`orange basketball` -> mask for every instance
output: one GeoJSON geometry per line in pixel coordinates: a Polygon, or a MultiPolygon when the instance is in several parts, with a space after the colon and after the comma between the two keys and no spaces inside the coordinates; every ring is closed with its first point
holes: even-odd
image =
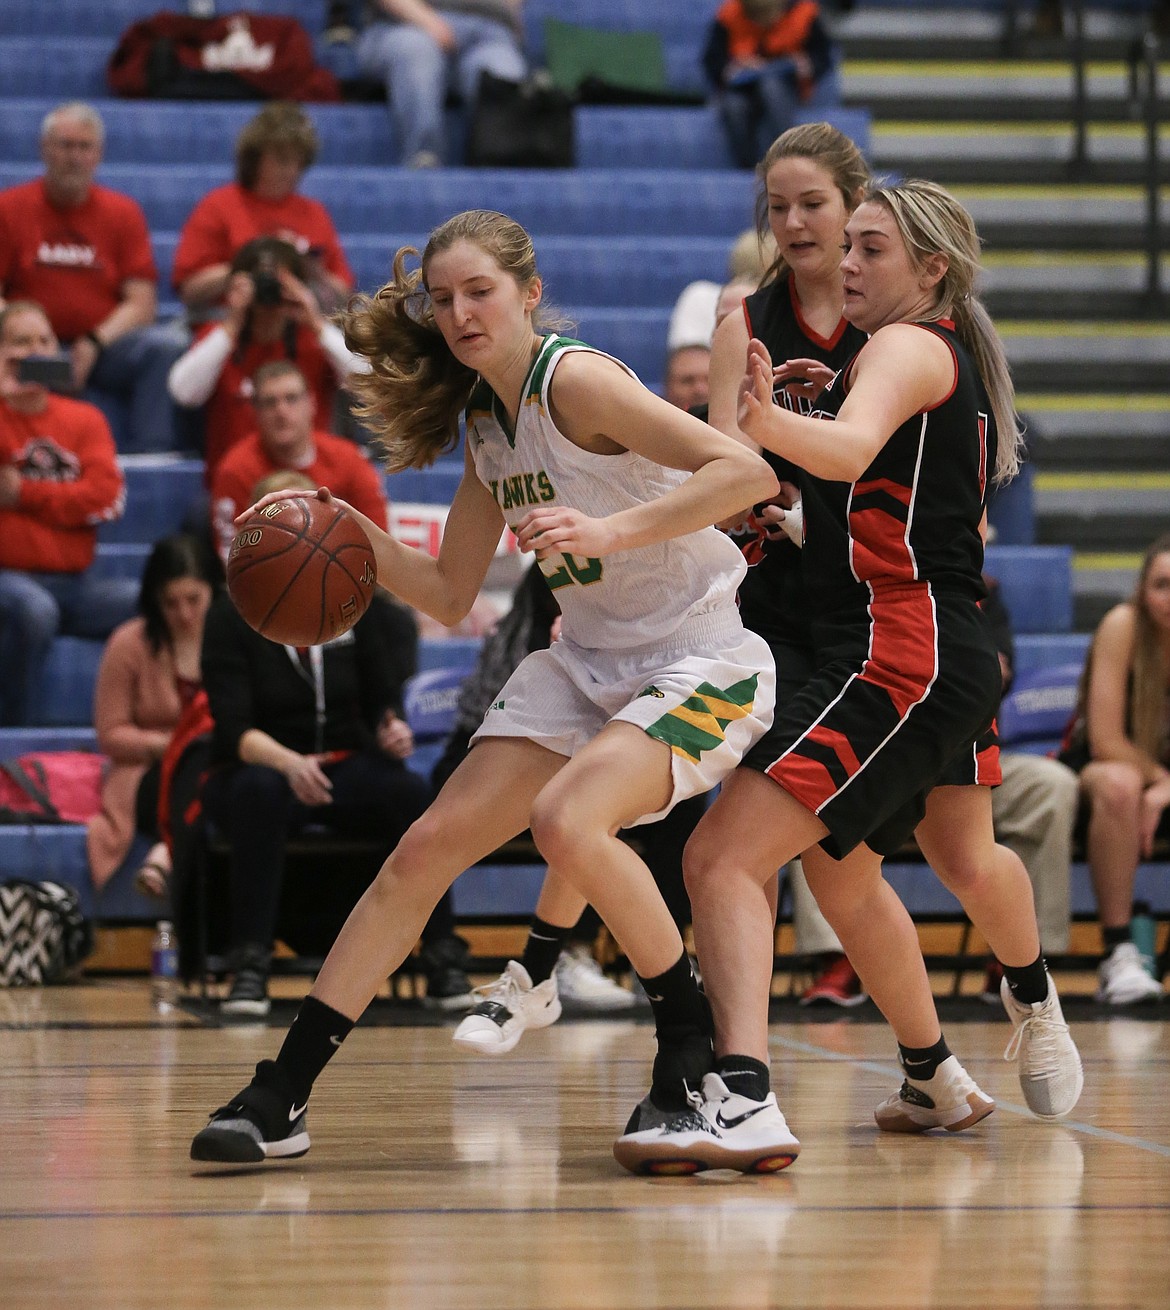
{"type": "Polygon", "coordinates": [[[249,517],[233,539],[227,562],[228,591],[245,622],[266,637],[283,645],[310,646],[322,644],[344,633],[363,616],[374,594],[377,564],[368,537],[354,517],[339,507],[308,496],[276,501],[249,517]]]}

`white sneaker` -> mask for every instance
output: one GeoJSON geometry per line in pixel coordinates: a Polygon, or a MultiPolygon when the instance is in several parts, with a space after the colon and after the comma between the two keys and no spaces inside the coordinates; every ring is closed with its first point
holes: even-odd
{"type": "Polygon", "coordinates": [[[613,1012],[631,1009],[638,1005],[638,997],[606,976],[593,955],[586,950],[570,949],[560,954],[555,970],[558,995],[562,1003],[584,1010],[599,1012],[613,1012]]]}
{"type": "Polygon", "coordinates": [[[511,960],[502,975],[492,983],[476,988],[474,994],[481,999],[456,1028],[453,1037],[455,1043],[482,1054],[501,1055],[514,1049],[526,1029],[548,1027],[561,1016],[556,975],[534,987],[527,971],[519,962],[511,960]]]}
{"type": "Polygon", "coordinates": [[[906,1076],[900,1090],[876,1107],[874,1116],[879,1129],[890,1132],[917,1133],[941,1126],[950,1132],[957,1132],[972,1126],[991,1113],[995,1107],[994,1101],[979,1088],[962,1067],[955,1056],[951,1055],[941,1063],[931,1080],[919,1080],[906,1076]]]}
{"type": "Polygon", "coordinates": [[[1099,967],[1096,999],[1100,1002],[1112,1005],[1123,1005],[1160,999],[1162,994],[1161,984],[1144,969],[1137,946],[1131,942],[1123,942],[1114,948],[1099,967]]]}
{"type": "Polygon", "coordinates": [[[1018,1059],[1018,1070],[1022,1092],[1030,1110],[1041,1119],[1060,1119],[1075,1107],[1083,1088],[1083,1070],[1078,1051],[1064,1019],[1058,995],[1052,979],[1048,978],[1048,993],[1046,1001],[1028,1004],[1015,1001],[1006,978],[1001,981],[1001,999],[1015,1030],[1004,1053],[1005,1060],[1018,1059]]]}
{"type": "Polygon", "coordinates": [[[710,1072],[703,1077],[701,1093],[689,1093],[690,1110],[670,1114],[659,1110],[646,1098],[637,1107],[624,1134],[616,1141],[613,1149],[616,1160],[631,1172],[655,1175],[688,1175],[710,1169],[732,1169],[751,1174],[776,1174],[796,1160],[801,1146],[789,1129],[772,1092],[761,1102],[731,1092],[718,1074],[710,1072]]]}

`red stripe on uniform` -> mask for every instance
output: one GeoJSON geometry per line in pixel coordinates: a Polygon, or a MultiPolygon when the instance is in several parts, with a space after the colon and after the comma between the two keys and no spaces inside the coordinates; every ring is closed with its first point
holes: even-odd
{"type": "Polygon", "coordinates": [[[837,757],[849,777],[859,768],[859,761],[848,738],[843,734],[827,727],[822,723],[814,726],[806,735],[804,740],[814,741],[829,748],[837,757]]]}
{"type": "Polygon", "coordinates": [[[909,506],[911,498],[911,489],[903,484],[886,478],[880,478],[854,484],[853,498],[874,492],[883,491],[904,505],[909,506]]]}
{"type": "Polygon", "coordinates": [[[900,719],[925,696],[937,673],[937,620],[932,597],[928,587],[897,588],[896,596],[885,597],[874,592],[870,605],[871,622],[870,652],[861,674],[862,679],[887,691],[900,719]]]}
{"type": "Polygon", "coordinates": [[[789,753],[768,767],[766,773],[786,790],[811,813],[816,814],[821,806],[836,794],[838,787],[828,770],[822,763],[797,754],[789,753]]]}
{"type": "Polygon", "coordinates": [[[976,786],[992,787],[1000,785],[1003,781],[1000,760],[1000,751],[998,745],[992,745],[976,753],[976,786]]]}

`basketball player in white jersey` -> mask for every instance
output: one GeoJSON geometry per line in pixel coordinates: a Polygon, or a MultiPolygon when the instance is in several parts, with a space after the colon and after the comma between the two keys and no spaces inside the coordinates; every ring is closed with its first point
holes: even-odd
{"type": "MultiPolygon", "coordinates": [[[[468,612],[480,589],[505,522],[537,559],[562,611],[562,638],[523,661],[486,714],[469,754],[388,859],[342,930],[275,1061],[261,1061],[251,1084],[216,1113],[191,1144],[193,1159],[234,1162],[301,1155],[309,1148],[304,1111],[313,1082],[389,974],[406,958],[439,897],[459,873],[528,827],[544,857],[601,914],[639,975],[654,1009],[658,1046],[650,1093],[636,1108],[626,1134],[678,1117],[712,1063],[710,1016],[674,922],[642,860],[615,835],[621,828],[661,816],[682,798],[710,790],[769,727],[774,711],[774,667],[765,641],[742,628],[734,598],[745,568],[741,554],[712,524],[776,493],[776,477],[756,454],[653,395],[619,362],[576,341],[539,332],[536,318],[542,290],[530,238],[516,222],[494,212],[474,211],[456,216],[432,233],[417,271],[408,272],[400,250],[391,282],[344,314],[347,343],[370,361],[370,373],[355,380],[392,468],[423,466],[457,443],[459,413],[466,409],[465,472],[450,511],[438,559],[404,546],[359,514],[377,557],[379,582],[404,601],[451,625],[468,612]]],[[[800,1150],[776,1111],[788,1161],[800,1150]]]]}

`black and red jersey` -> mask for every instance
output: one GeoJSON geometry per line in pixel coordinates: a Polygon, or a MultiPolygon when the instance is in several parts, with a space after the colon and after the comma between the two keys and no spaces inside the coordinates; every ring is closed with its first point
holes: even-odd
{"type": "MultiPolygon", "coordinates": [[[[806,548],[802,560],[806,595],[816,613],[869,602],[875,592],[921,582],[932,584],[936,591],[982,599],[986,592],[982,578],[983,546],[979,531],[996,456],[997,437],[988,393],[951,320],[914,325],[945,340],[955,360],[955,384],[942,402],[911,417],[896,430],[864,473],[855,482],[830,481],[801,473],[806,548]]],[[[851,361],[822,395],[813,414],[833,421],[848,391],[851,361]]]]}
{"type": "MultiPolygon", "coordinates": [[[[764,343],[775,363],[797,358],[814,358],[838,370],[857,354],[868,337],[841,317],[830,337],[823,337],[805,321],[792,279],[786,276],[745,298],[744,309],[749,335],[764,343]]],[[[750,568],[739,592],[741,614],[746,627],[773,641],[791,638],[795,628],[807,619],[800,575],[800,549],[785,537],[770,539],[762,531],[743,548],[750,568]]],[[[766,449],[761,452],[781,480],[798,484],[801,474],[793,463],[766,449]]],[[[808,414],[810,405],[790,397],[783,388],[777,388],[776,401],[787,408],[808,414]]]]}

